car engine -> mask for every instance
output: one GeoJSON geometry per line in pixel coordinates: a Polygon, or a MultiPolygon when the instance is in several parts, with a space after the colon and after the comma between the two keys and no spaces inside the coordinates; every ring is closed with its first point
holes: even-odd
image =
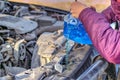
{"type": "Polygon", "coordinates": [[[115,80],[116,74],[116,66],[107,62],[100,56],[98,51],[92,46],[94,45],[85,45],[76,43],[73,41],[69,40],[63,36],[64,18],[64,16],[69,12],[41,6],[40,6],[28,4],[19,4],[1,0],[0,3],[0,80],[80,80],[81,78],[80,75],[85,75],[82,79],[83,80],[87,79],[88,80],[92,79],[97,80],[106,80],[108,79],[115,80]],[[91,69],[95,70],[97,74],[93,79],[90,74],[94,73],[95,72],[84,72],[88,69],[89,71],[93,71],[91,69]],[[100,67],[99,69],[95,67],[100,67]],[[110,73],[109,69],[111,69],[110,73]],[[87,75],[88,79],[86,77],[87,75]]]}

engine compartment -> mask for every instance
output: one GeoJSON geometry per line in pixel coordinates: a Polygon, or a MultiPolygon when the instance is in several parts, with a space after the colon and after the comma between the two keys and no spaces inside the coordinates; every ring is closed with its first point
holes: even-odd
{"type": "MultiPolygon", "coordinates": [[[[63,36],[64,18],[64,16],[69,12],[65,12],[65,11],[48,8],[32,5],[24,5],[12,3],[5,1],[0,1],[0,53],[0,80],[59,80],[75,80],[89,67],[94,63],[95,59],[100,56],[97,51],[96,51],[92,45],[85,45],[76,43],[70,40],[69,40],[63,36]]],[[[102,75],[97,75],[100,76],[102,75]]]]}

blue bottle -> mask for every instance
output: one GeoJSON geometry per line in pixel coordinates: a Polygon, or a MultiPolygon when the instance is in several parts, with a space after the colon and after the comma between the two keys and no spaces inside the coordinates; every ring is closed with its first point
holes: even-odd
{"type": "Polygon", "coordinates": [[[77,19],[73,17],[69,14],[65,16],[64,19],[64,29],[63,33],[65,37],[78,43],[83,44],[92,44],[92,43],[87,33],[84,28],[83,24],[77,19]]]}

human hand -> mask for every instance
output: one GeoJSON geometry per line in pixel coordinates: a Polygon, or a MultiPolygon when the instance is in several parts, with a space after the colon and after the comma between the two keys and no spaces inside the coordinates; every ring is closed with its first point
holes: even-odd
{"type": "Polygon", "coordinates": [[[79,15],[83,9],[87,8],[87,6],[79,2],[73,2],[71,5],[71,9],[70,7],[71,10],[70,11],[73,17],[78,18],[79,16],[79,15]]]}

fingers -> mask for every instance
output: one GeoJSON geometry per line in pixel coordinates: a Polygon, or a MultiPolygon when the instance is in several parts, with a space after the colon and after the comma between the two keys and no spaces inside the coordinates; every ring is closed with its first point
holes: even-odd
{"type": "Polygon", "coordinates": [[[70,12],[71,13],[73,17],[78,18],[78,8],[77,10],[78,6],[75,4],[79,4],[77,2],[73,2],[71,5],[70,12]]]}
{"type": "Polygon", "coordinates": [[[73,12],[76,8],[76,2],[74,2],[71,4],[70,11],[71,12],[73,12]]]}
{"type": "Polygon", "coordinates": [[[78,18],[77,12],[75,10],[71,9],[70,12],[73,17],[78,18]]]}
{"type": "Polygon", "coordinates": [[[71,13],[71,14],[73,17],[78,18],[79,16],[79,14],[77,13],[71,13]]]}
{"type": "Polygon", "coordinates": [[[79,2],[73,2],[71,5],[70,10],[71,14],[76,18],[80,17],[79,16],[79,15],[83,9],[87,7],[87,6],[79,2]]]}

